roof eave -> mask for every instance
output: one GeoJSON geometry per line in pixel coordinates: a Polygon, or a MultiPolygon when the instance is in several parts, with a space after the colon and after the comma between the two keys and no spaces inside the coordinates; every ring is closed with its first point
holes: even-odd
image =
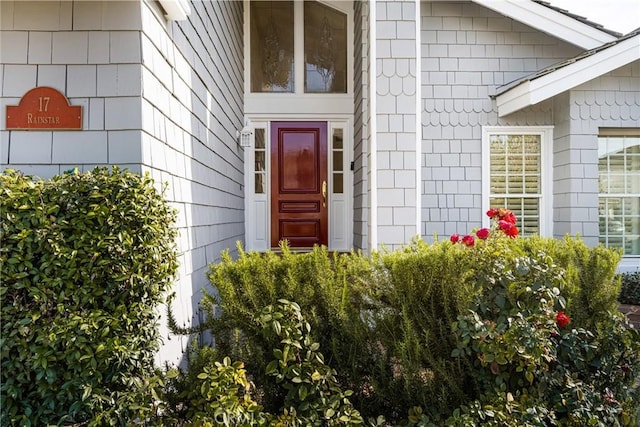
{"type": "Polygon", "coordinates": [[[612,46],[593,55],[532,80],[526,80],[514,87],[496,96],[496,100],[499,118],[529,106],[536,104],[630,63],[640,59],[640,34],[612,46]]]}
{"type": "Polygon", "coordinates": [[[474,2],[532,27],[584,49],[592,49],[606,43],[616,40],[614,36],[570,17],[564,14],[532,1],[512,0],[471,0],[474,2]]]}

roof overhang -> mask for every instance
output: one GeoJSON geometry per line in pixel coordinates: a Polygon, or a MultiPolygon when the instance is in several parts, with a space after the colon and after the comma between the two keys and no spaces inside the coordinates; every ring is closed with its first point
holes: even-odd
{"type": "Polygon", "coordinates": [[[538,103],[623,66],[640,59],[640,34],[615,44],[594,54],[567,65],[554,71],[531,80],[526,80],[514,87],[500,94],[496,98],[499,117],[504,116],[524,108],[538,103]]]}
{"type": "Polygon", "coordinates": [[[506,16],[579,47],[589,50],[615,40],[614,36],[570,17],[564,14],[532,1],[514,0],[472,0],[473,2],[495,11],[506,16]]]}
{"type": "Polygon", "coordinates": [[[159,1],[166,13],[166,18],[173,21],[186,20],[188,16],[191,12],[191,9],[188,0],[159,0],[159,1]]]}

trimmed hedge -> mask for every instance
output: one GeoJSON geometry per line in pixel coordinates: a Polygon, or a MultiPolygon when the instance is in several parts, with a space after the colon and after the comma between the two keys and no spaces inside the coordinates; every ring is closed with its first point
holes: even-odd
{"type": "Polygon", "coordinates": [[[353,390],[352,403],[366,417],[384,414],[388,421],[398,424],[416,406],[423,407],[428,418],[441,423],[456,408],[479,397],[483,388],[472,375],[472,360],[450,357],[460,343],[451,325],[471,308],[494,304],[506,295],[500,289],[508,284],[510,295],[517,295],[516,289],[538,286],[534,275],[515,275],[525,258],[542,265],[549,265],[556,273],[553,285],[562,291],[560,297],[572,319],[572,326],[594,330],[616,312],[619,284],[614,272],[621,255],[615,251],[599,248],[589,248],[580,240],[569,238],[562,240],[539,238],[513,239],[503,237],[477,242],[473,248],[453,244],[448,240],[430,245],[418,240],[402,250],[365,257],[358,254],[330,254],[323,248],[316,248],[310,253],[297,254],[282,246],[281,253],[246,253],[240,248],[237,261],[225,253],[220,264],[211,265],[209,277],[218,293],[205,296],[202,305],[210,314],[204,328],[212,331],[219,353],[245,362],[247,371],[262,394],[260,403],[270,412],[276,412],[282,407],[283,397],[265,370],[278,343],[266,340],[255,320],[255,313],[282,298],[297,302],[309,322],[330,366],[337,371],[337,378],[342,387],[353,390]]]}
{"type": "Polygon", "coordinates": [[[66,174],[47,181],[33,179],[10,169],[0,176],[0,213],[2,222],[0,230],[0,295],[2,299],[1,384],[1,425],[40,425],[90,421],[95,424],[125,424],[145,414],[145,384],[153,370],[153,357],[159,346],[157,307],[162,303],[177,270],[176,231],[172,226],[176,215],[154,188],[151,178],[119,170],[115,166],[112,171],[97,168],[91,172],[66,174]]]}

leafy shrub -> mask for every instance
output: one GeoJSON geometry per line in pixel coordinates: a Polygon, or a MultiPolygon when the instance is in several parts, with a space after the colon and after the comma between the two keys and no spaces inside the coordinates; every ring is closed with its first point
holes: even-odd
{"type": "Polygon", "coordinates": [[[319,352],[320,344],[313,341],[310,335],[312,327],[303,318],[298,304],[281,299],[276,307],[268,306],[261,313],[259,319],[265,333],[275,335],[280,341],[280,347],[272,351],[275,357],[267,366],[266,373],[275,377],[278,384],[282,384],[287,393],[284,402],[285,408],[284,415],[292,414],[295,418],[294,425],[317,426],[325,426],[355,424],[363,424],[360,415],[353,407],[348,397],[352,395],[351,391],[342,391],[336,379],[336,371],[325,365],[323,355],[319,352]]]}
{"type": "MultiPolygon", "coordinates": [[[[210,266],[209,277],[217,293],[205,296],[202,303],[209,316],[203,328],[211,330],[220,353],[245,362],[248,375],[257,387],[256,399],[268,412],[276,413],[288,396],[266,369],[280,343],[271,336],[265,336],[253,316],[264,307],[275,304],[282,298],[297,302],[312,330],[312,338],[323,348],[327,365],[336,372],[336,381],[341,387],[353,390],[350,400],[366,418],[383,413],[392,425],[404,422],[409,412],[411,422],[444,423],[455,409],[474,404],[486,391],[487,377],[483,380],[474,369],[476,361],[473,357],[451,357],[452,352],[459,348],[461,338],[454,333],[452,324],[473,309],[481,319],[498,317],[526,302],[539,302],[546,292],[552,292],[554,310],[557,301],[562,301],[576,328],[597,332],[599,324],[606,324],[617,309],[618,282],[614,276],[620,253],[602,248],[591,249],[577,239],[516,238],[518,231],[511,213],[497,210],[492,228],[476,230],[471,234],[429,244],[417,240],[400,251],[376,253],[367,258],[358,254],[329,254],[325,248],[316,248],[310,253],[293,253],[284,245],[279,253],[246,253],[240,247],[237,261],[224,254],[221,263],[210,266]],[[548,290],[541,290],[539,281],[553,284],[548,290]]],[[[543,363],[552,343],[544,327],[539,330],[529,324],[530,317],[541,316],[546,306],[518,315],[511,313],[518,327],[507,334],[515,345],[525,332],[531,340],[524,349],[543,361],[520,360],[510,371],[520,372],[521,382],[545,367],[543,363]]],[[[501,341],[503,332],[494,330],[490,332],[501,341]]],[[[496,351],[493,357],[513,357],[496,351]]],[[[519,397],[519,404],[529,405],[519,397]]]]}
{"type": "Polygon", "coordinates": [[[41,425],[93,420],[94,425],[124,423],[137,417],[143,419],[151,408],[148,391],[154,355],[158,348],[157,309],[170,285],[177,268],[177,256],[174,244],[176,233],[171,226],[176,216],[152,185],[152,179],[114,168],[111,172],[99,168],[89,173],[73,173],[55,177],[51,181],[35,180],[10,170],[0,176],[0,248],[2,315],[1,365],[2,384],[0,388],[2,425],[41,425]]]}
{"type": "Polygon", "coordinates": [[[625,304],[640,305],[640,271],[633,273],[625,273],[621,274],[621,289],[619,297],[619,302],[625,304]]]}
{"type": "Polygon", "coordinates": [[[297,304],[280,299],[275,306],[267,306],[254,318],[265,336],[272,338],[279,344],[273,350],[271,360],[266,368],[266,375],[274,377],[277,385],[286,395],[281,407],[273,413],[264,412],[251,395],[257,392],[248,378],[242,362],[232,362],[228,356],[217,362],[217,352],[210,348],[193,346],[189,354],[189,369],[186,373],[174,368],[168,372],[164,398],[169,403],[162,414],[154,420],[162,425],[224,425],[243,426],[266,425],[276,426],[317,425],[337,425],[362,424],[362,419],[349,400],[350,391],[342,391],[336,379],[334,370],[325,365],[319,344],[310,338],[311,327],[305,320],[297,304]]]}
{"type": "MultiPolygon", "coordinates": [[[[469,373],[477,383],[480,393],[479,397],[455,410],[445,424],[457,426],[479,425],[500,426],[567,425],[634,425],[639,407],[640,335],[636,330],[627,328],[622,316],[597,310],[592,304],[567,306],[564,294],[578,300],[594,290],[589,284],[584,290],[579,284],[568,282],[573,287],[565,293],[565,269],[555,264],[554,259],[539,252],[537,257],[528,256],[517,258],[515,264],[504,264],[505,268],[494,276],[484,278],[482,292],[468,313],[460,316],[453,328],[460,343],[451,356],[472,361],[469,373]],[[586,322],[594,326],[592,330],[568,327],[575,322],[563,311],[577,308],[594,310],[596,321],[586,322]]],[[[599,250],[585,251],[579,246],[565,240],[575,250],[564,252],[566,258],[583,260],[577,267],[607,265],[612,258],[599,250]]],[[[615,285],[607,289],[605,285],[613,283],[613,269],[607,268],[608,274],[598,274],[604,288],[599,297],[601,301],[610,301],[616,290],[615,285]]],[[[491,247],[495,247],[496,241],[490,241],[491,247]]]]}
{"type": "Polygon", "coordinates": [[[260,312],[264,307],[277,304],[279,298],[294,301],[299,305],[314,332],[314,337],[330,356],[327,364],[341,373],[340,382],[345,388],[355,389],[363,380],[361,374],[364,367],[371,367],[371,353],[368,349],[369,326],[361,316],[364,311],[371,309],[372,299],[367,297],[374,279],[374,267],[368,259],[358,254],[329,254],[325,248],[314,248],[311,252],[302,254],[293,253],[284,245],[281,253],[245,253],[240,246],[237,261],[224,252],[221,263],[211,266],[209,277],[217,290],[216,294],[206,295],[201,303],[208,315],[203,327],[211,330],[216,342],[216,347],[220,354],[230,355],[234,360],[243,360],[252,379],[261,390],[261,403],[267,411],[274,413],[281,407],[285,397],[284,390],[276,385],[276,379],[266,373],[266,367],[273,358],[272,350],[280,344],[274,335],[265,335],[260,324],[255,321],[255,314],[260,312]]]}

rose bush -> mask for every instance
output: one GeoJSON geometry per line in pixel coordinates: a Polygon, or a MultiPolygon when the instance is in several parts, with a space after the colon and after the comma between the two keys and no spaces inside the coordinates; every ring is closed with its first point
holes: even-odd
{"type": "MultiPolygon", "coordinates": [[[[507,426],[536,425],[614,425],[631,426],[637,422],[639,390],[637,380],[640,370],[640,332],[627,328],[621,315],[610,313],[602,318],[596,330],[570,329],[571,318],[565,311],[567,307],[562,291],[565,284],[564,271],[548,256],[522,256],[512,265],[495,261],[487,276],[479,277],[483,284],[483,290],[470,311],[460,316],[452,327],[458,339],[458,347],[452,351],[452,357],[468,360],[472,367],[472,375],[480,392],[480,398],[459,407],[447,421],[447,425],[465,426],[472,425],[507,426]]],[[[513,238],[518,234],[513,213],[503,209],[491,209],[486,213],[492,220],[492,250],[504,244],[500,239],[513,238]]],[[[480,258],[485,247],[476,248],[480,258]]]]}

